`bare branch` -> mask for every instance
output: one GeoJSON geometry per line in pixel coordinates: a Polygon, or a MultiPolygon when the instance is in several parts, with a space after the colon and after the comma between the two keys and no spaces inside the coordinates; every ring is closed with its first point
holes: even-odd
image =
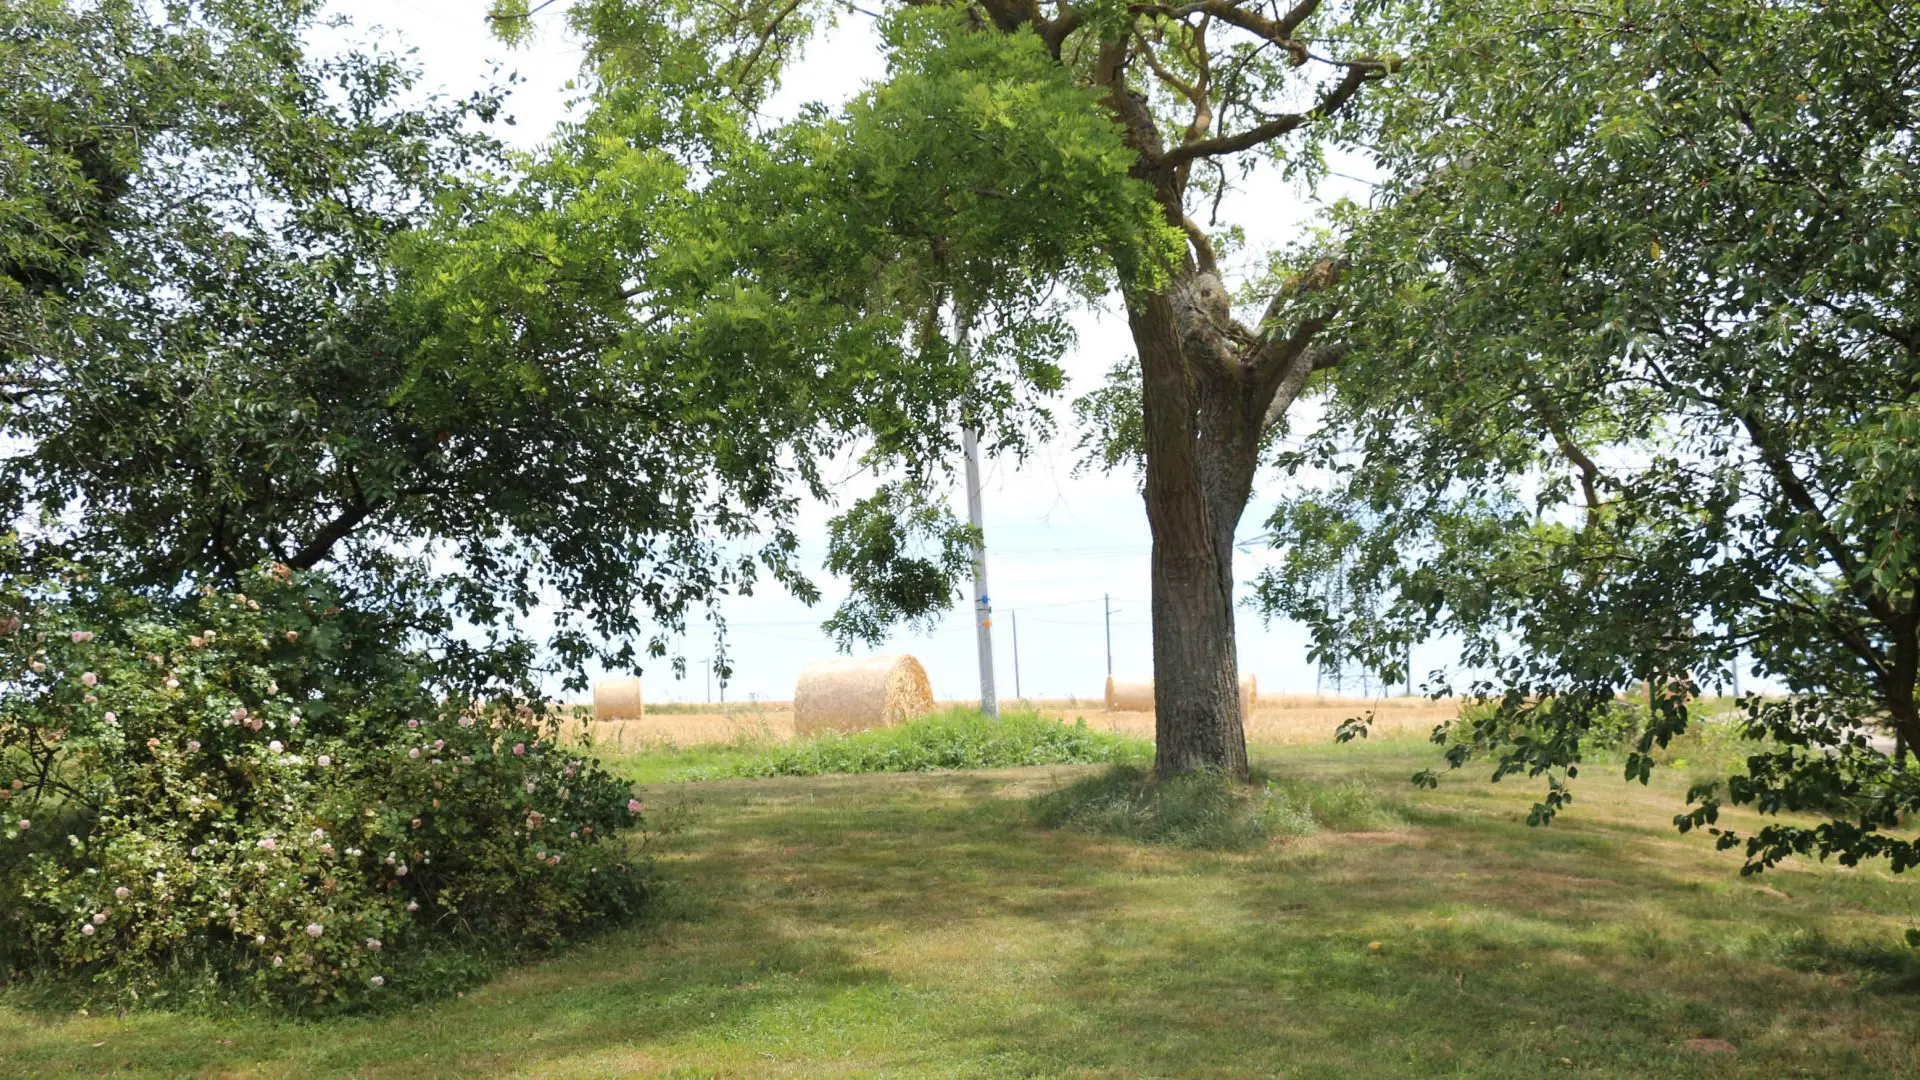
{"type": "Polygon", "coordinates": [[[1304,113],[1285,114],[1237,133],[1187,142],[1168,151],[1162,162],[1168,167],[1176,167],[1198,158],[1236,153],[1261,145],[1290,132],[1310,121],[1324,118],[1336,112],[1355,96],[1364,83],[1389,71],[1391,62],[1366,59],[1346,62],[1347,75],[1311,109],[1304,113]]]}
{"type": "Polygon", "coordinates": [[[1196,261],[1201,272],[1219,276],[1217,254],[1210,238],[1202,227],[1189,216],[1182,216],[1181,226],[1187,234],[1195,253],[1196,261]]]}
{"type": "Polygon", "coordinates": [[[1206,108],[1205,97],[1197,85],[1182,78],[1164,65],[1144,35],[1137,34],[1136,39],[1140,53],[1146,60],[1149,67],[1160,81],[1193,104],[1197,113],[1206,108]]]}
{"type": "Polygon", "coordinates": [[[1279,421],[1304,389],[1311,373],[1337,366],[1349,354],[1350,348],[1343,344],[1315,344],[1305,348],[1280,381],[1267,405],[1260,429],[1266,431],[1279,421]]]}
{"type": "Polygon", "coordinates": [[[1137,14],[1154,14],[1173,19],[1183,19],[1195,14],[1204,14],[1246,30],[1277,44],[1289,44],[1298,27],[1314,14],[1320,6],[1320,0],[1303,0],[1278,19],[1269,18],[1233,0],[1197,0],[1183,5],[1138,3],[1131,5],[1130,10],[1137,14]]]}

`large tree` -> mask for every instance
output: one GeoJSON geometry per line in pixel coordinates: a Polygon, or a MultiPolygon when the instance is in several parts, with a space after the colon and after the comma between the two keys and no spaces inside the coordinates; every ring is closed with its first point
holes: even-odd
{"type": "Polygon", "coordinates": [[[1422,63],[1376,103],[1377,143],[1391,177],[1378,210],[1348,218],[1355,261],[1345,331],[1359,346],[1336,378],[1340,393],[1309,461],[1334,470],[1331,490],[1287,505],[1274,522],[1292,555],[1262,597],[1376,660],[1397,655],[1410,635],[1457,633],[1493,704],[1453,732],[1452,764],[1490,754],[1496,770],[1550,778],[1543,819],[1570,797],[1563,780],[1612,728],[1623,692],[1653,705],[1628,745],[1627,775],[1645,780],[1659,746],[1700,720],[1694,694],[1745,661],[1782,696],[1750,694],[1740,705],[1747,734],[1767,740],[1732,778],[1697,788],[1682,828],[1714,824],[1721,801],[1827,816],[1817,827],[1776,820],[1750,836],[1722,829],[1722,846],[1744,845],[1753,870],[1794,852],[1889,857],[1896,870],[1920,863],[1920,845],[1899,830],[1920,801],[1920,782],[1878,732],[1920,745],[1920,302],[1914,292],[1920,230],[1920,7],[1874,0],[1787,4],[1743,0],[1671,5],[1464,1],[1409,6],[1422,63]],[[1316,584],[1344,573],[1350,593],[1380,598],[1379,617],[1345,625],[1319,602],[1316,584]]]}
{"type": "MultiPolygon", "coordinates": [[[[766,187],[753,171],[791,163],[811,177],[806,205],[758,201],[756,223],[771,209],[804,227],[754,225],[757,241],[790,244],[791,257],[726,266],[792,304],[807,294],[812,252],[827,246],[859,258],[840,268],[843,285],[866,277],[865,295],[929,331],[942,356],[960,354],[954,408],[921,412],[916,447],[939,448],[952,421],[1005,418],[1008,389],[1047,389],[1059,380],[1045,347],[1030,350],[1019,380],[967,383],[994,370],[981,331],[1058,347],[1057,321],[1043,300],[1062,278],[1092,295],[1116,289],[1124,300],[1138,365],[1082,412],[1113,427],[1097,436],[1109,460],[1141,461],[1152,549],[1158,769],[1168,775],[1206,766],[1244,775],[1247,755],[1236,690],[1233,543],[1269,433],[1316,371],[1336,363],[1342,350],[1320,340],[1328,318],[1320,297],[1342,270],[1336,258],[1259,261],[1246,282],[1229,282],[1222,255],[1242,232],[1216,218],[1223,194],[1263,160],[1313,173],[1317,156],[1304,137],[1393,66],[1337,43],[1317,0],[1282,9],[1249,0],[1177,3],[987,1],[853,7],[882,24],[890,73],[837,117],[819,110],[778,129],[745,125],[691,153],[716,176],[710,200],[766,187]],[[885,283],[905,266],[922,287],[909,296],[885,283]]],[[[694,126],[730,109],[750,116],[819,20],[848,9],[827,0],[651,4],[590,0],[572,9],[596,59],[597,114],[698,116],[694,126]]],[[[527,4],[497,5],[501,25],[524,25],[527,4]]]]}
{"type": "MultiPolygon", "coordinates": [[[[0,5],[0,515],[24,528],[41,557],[73,560],[124,586],[164,596],[188,580],[232,580],[264,560],[330,573],[353,602],[412,611],[413,625],[481,683],[510,675],[523,685],[540,650],[576,677],[594,652],[615,665],[655,652],[701,603],[769,575],[808,590],[791,566],[791,479],[856,409],[879,428],[889,400],[853,374],[834,387],[779,381],[792,373],[652,337],[642,349],[616,351],[640,289],[616,265],[551,257],[528,221],[472,226],[472,207],[506,201],[535,215],[558,178],[532,175],[508,190],[502,150],[485,132],[502,107],[498,94],[418,101],[406,59],[369,45],[316,55],[306,47],[323,5],[317,0],[151,4],[18,0],[0,5]],[[542,643],[522,621],[542,598],[558,598],[557,632],[542,643]]],[[[608,188],[639,244],[688,206],[685,168],[636,152],[608,188]]]]}

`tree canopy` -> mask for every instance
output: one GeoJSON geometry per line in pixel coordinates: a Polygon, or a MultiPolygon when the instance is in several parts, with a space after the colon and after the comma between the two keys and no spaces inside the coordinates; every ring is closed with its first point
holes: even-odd
{"type": "Polygon", "coordinates": [[[1652,709],[1630,750],[1626,774],[1645,779],[1653,750],[1701,719],[1697,692],[1723,684],[1739,659],[1788,696],[1749,694],[1739,703],[1747,733],[1769,740],[1736,777],[1696,788],[1680,827],[1714,826],[1721,802],[1827,815],[1818,827],[1773,822],[1749,836],[1718,829],[1722,846],[1744,844],[1752,870],[1795,852],[1920,863],[1920,846],[1894,832],[1920,795],[1911,773],[1874,734],[1919,740],[1920,613],[1914,532],[1920,485],[1920,310],[1910,284],[1914,274],[1919,10],[1873,0],[1812,5],[1720,0],[1683,5],[1446,2],[1403,8],[1415,62],[1369,113],[1387,181],[1372,210],[1353,209],[1342,222],[1353,253],[1341,329],[1354,344],[1322,431],[1289,459],[1334,480],[1273,518],[1289,559],[1260,586],[1267,609],[1308,619],[1323,640],[1390,668],[1409,638],[1456,633],[1497,705],[1453,731],[1452,765],[1491,754],[1496,770],[1550,778],[1538,818],[1550,817],[1620,694],[1649,683],[1652,709]],[[1329,574],[1345,574],[1348,593],[1380,600],[1376,619],[1345,621],[1320,599],[1329,574]]]}
{"type": "Polygon", "coordinates": [[[30,0],[1,12],[0,200],[9,218],[0,238],[0,510],[25,525],[43,558],[71,558],[126,585],[164,594],[203,571],[230,579],[265,560],[327,571],[360,603],[399,605],[477,679],[524,675],[540,643],[560,669],[576,673],[591,655],[622,666],[665,643],[704,602],[769,575],[810,594],[792,564],[794,483],[855,419],[882,431],[907,407],[881,369],[818,364],[823,352],[859,357],[870,323],[773,352],[768,317],[808,328],[847,296],[818,291],[804,304],[775,305],[727,268],[728,254],[689,240],[696,221],[717,231],[754,221],[752,206],[735,206],[732,221],[704,219],[692,164],[656,149],[691,117],[629,117],[631,132],[575,131],[579,160],[520,170],[485,132],[502,108],[498,93],[417,102],[408,63],[373,46],[310,56],[302,45],[322,6],[315,2],[78,5],[30,0]],[[706,305],[707,321],[649,333],[659,297],[706,305]],[[518,624],[544,596],[560,600],[554,638],[534,643],[518,624]]]}
{"type": "MultiPolygon", "coordinates": [[[[551,168],[594,162],[606,147],[654,147],[683,166],[697,206],[673,258],[625,251],[621,268],[633,281],[690,283],[648,294],[626,347],[679,336],[698,349],[732,349],[744,298],[757,319],[751,365],[773,377],[794,357],[820,365],[794,374],[830,386],[852,377],[888,407],[835,411],[833,431],[872,439],[868,465],[897,483],[834,531],[833,568],[890,596],[859,596],[828,625],[862,638],[952,601],[954,524],[928,503],[963,424],[986,431],[989,445],[1016,453],[1052,424],[1046,400],[1059,389],[1068,302],[1121,295],[1138,352],[1119,384],[1081,414],[1113,425],[1095,437],[1116,463],[1138,455],[1155,542],[1156,679],[1162,771],[1245,770],[1234,648],[1232,544],[1267,437],[1314,372],[1337,361],[1339,348],[1321,346],[1320,296],[1341,270],[1335,258],[1254,259],[1243,290],[1225,281],[1244,234],[1218,217],[1221,196],[1264,160],[1310,177],[1319,165],[1310,134],[1396,63],[1367,53],[1316,0],[1279,12],[1257,3],[895,3],[873,9],[802,0],[632,2],[590,0],[569,10],[590,51],[593,113],[556,145],[551,168]],[[889,65],[886,76],[841,107],[814,106],[789,123],[761,121],[759,109],[810,32],[836,16],[874,18],[889,65]],[[706,257],[690,276],[654,270],[689,266],[685,251],[706,257]]],[[[494,6],[494,21],[511,36],[539,12],[518,2],[494,6]]],[[[584,236],[635,235],[631,222],[584,236]]]]}

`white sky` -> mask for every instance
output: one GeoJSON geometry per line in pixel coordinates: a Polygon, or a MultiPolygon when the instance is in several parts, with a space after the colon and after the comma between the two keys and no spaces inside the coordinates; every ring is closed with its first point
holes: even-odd
{"type": "MultiPolygon", "coordinates": [[[[1009,700],[1015,693],[1013,627],[1019,624],[1019,690],[1028,697],[1100,697],[1106,670],[1101,601],[1111,595],[1113,671],[1120,678],[1150,678],[1148,528],[1132,476],[1073,476],[1071,399],[1093,387],[1114,360],[1132,355],[1123,315],[1114,304],[1081,318],[1079,347],[1065,360],[1069,389],[1054,405],[1062,434],[1021,467],[1000,460],[984,462],[985,515],[999,694],[1009,700]]],[[[566,84],[578,71],[581,51],[565,30],[559,3],[542,15],[532,42],[510,50],[492,38],[483,19],[485,0],[337,0],[332,10],[352,18],[359,38],[369,26],[384,27],[391,43],[413,49],[424,72],[424,89],[461,97],[487,82],[495,60],[524,79],[509,103],[517,123],[502,134],[530,149],[565,115],[566,84]]],[[[801,667],[834,652],[819,626],[843,592],[833,580],[818,579],[827,596],[812,610],[776,589],[724,603],[734,675],[727,699],[788,699],[801,667]]],[[[809,49],[773,106],[787,113],[808,101],[841,102],[884,71],[869,20],[854,15],[809,49]]],[[[878,651],[908,651],[924,662],[939,698],[977,697],[978,670],[970,607],[962,606],[931,634],[902,632],[878,651]]],[[[1264,692],[1313,691],[1317,674],[1305,658],[1306,634],[1292,625],[1265,627],[1256,612],[1241,611],[1238,626],[1241,671],[1257,675],[1264,692]]],[[[1256,177],[1223,217],[1246,226],[1254,253],[1292,238],[1314,211],[1296,190],[1276,179],[1256,177]]],[[[676,682],[666,662],[650,665],[645,673],[649,701],[699,701],[707,694],[702,666],[711,644],[697,632],[681,645],[689,662],[689,679],[676,682]]],[[[824,550],[827,508],[809,507],[803,533],[806,560],[816,569],[824,550]]],[[[1245,516],[1241,536],[1258,533],[1276,489],[1270,483],[1245,516]]],[[[1237,568],[1244,583],[1267,556],[1257,546],[1241,556],[1237,568]]],[[[1416,670],[1423,672],[1447,659],[1433,647],[1415,654],[1416,670]]],[[[1354,190],[1337,179],[1324,192],[1330,198],[1354,190]]],[[[956,511],[965,514],[963,493],[955,491],[956,511]]]]}

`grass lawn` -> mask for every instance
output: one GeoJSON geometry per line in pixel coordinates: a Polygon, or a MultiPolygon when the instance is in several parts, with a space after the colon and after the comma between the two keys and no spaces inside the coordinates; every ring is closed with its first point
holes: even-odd
{"type": "Polygon", "coordinates": [[[1574,811],[1546,830],[1522,823],[1533,787],[1450,774],[1436,792],[1403,783],[1433,752],[1417,742],[1366,745],[1256,749],[1257,759],[1277,777],[1376,784],[1398,808],[1399,823],[1361,833],[1318,833],[1246,855],[1155,848],[1032,825],[1027,799],[1089,769],[1047,766],[977,773],[741,780],[650,787],[649,802],[685,822],[658,847],[671,889],[655,922],[603,936],[436,1006],[380,1017],[305,1024],[163,1015],[79,1018],[0,1008],[0,1075],[437,1076],[1326,1076],[1920,1076],[1920,962],[1897,941],[1920,917],[1920,882],[1808,864],[1743,881],[1735,857],[1669,828],[1684,775],[1646,791],[1593,771],[1578,782],[1574,811]],[[1686,1048],[1688,1039],[1725,1040],[1719,1051],[1686,1048]]]}

